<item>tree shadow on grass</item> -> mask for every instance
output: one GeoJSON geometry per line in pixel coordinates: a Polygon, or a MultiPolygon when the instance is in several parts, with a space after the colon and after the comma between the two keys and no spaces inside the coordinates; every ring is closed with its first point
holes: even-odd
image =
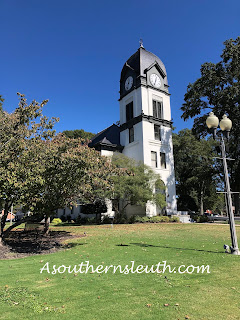
{"type": "Polygon", "coordinates": [[[16,231],[10,232],[8,237],[5,239],[4,254],[5,256],[1,257],[1,250],[0,253],[0,259],[5,257],[7,252],[12,253],[21,254],[21,256],[28,255],[36,254],[49,253],[54,252],[62,248],[70,248],[83,244],[81,243],[73,242],[65,244],[63,241],[76,238],[85,237],[85,235],[80,235],[76,236],[71,234],[70,232],[64,231],[50,231],[48,235],[44,236],[43,232],[40,232],[36,230],[31,231],[17,230],[16,231]]]}
{"type": "Polygon", "coordinates": [[[126,247],[130,245],[122,244],[119,244],[115,246],[118,246],[123,247],[121,246],[126,247]]]}
{"type": "Polygon", "coordinates": [[[183,248],[167,246],[161,245],[163,246],[157,245],[146,244],[138,243],[131,243],[131,245],[134,245],[142,247],[152,247],[156,248],[155,247],[167,249],[184,250],[192,251],[205,252],[212,253],[223,254],[223,252],[207,250],[200,249],[188,248],[183,248]]]}
{"type": "Polygon", "coordinates": [[[63,244],[62,247],[65,248],[73,248],[79,246],[85,245],[88,243],[84,243],[70,242],[72,243],[63,244]]]}

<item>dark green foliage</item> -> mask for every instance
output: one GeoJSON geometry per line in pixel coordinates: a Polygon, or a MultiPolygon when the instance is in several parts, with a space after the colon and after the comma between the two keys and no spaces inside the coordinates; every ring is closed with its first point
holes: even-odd
{"type": "Polygon", "coordinates": [[[76,220],[76,224],[79,225],[89,225],[96,224],[96,218],[92,217],[92,218],[87,217],[83,217],[80,215],[79,215],[76,220]]]}
{"type": "Polygon", "coordinates": [[[78,129],[74,130],[66,130],[62,132],[64,135],[71,139],[75,139],[80,138],[84,140],[91,140],[94,136],[96,134],[89,132],[87,132],[82,129],[78,129]]]}
{"type": "Polygon", "coordinates": [[[165,201],[165,195],[164,193],[165,187],[159,175],[157,174],[149,167],[140,162],[137,162],[133,159],[127,157],[122,154],[114,154],[112,159],[112,163],[118,168],[119,168],[122,174],[112,176],[112,180],[114,185],[114,197],[117,204],[121,200],[124,204],[119,212],[117,205],[114,209],[115,212],[121,216],[125,213],[125,208],[129,205],[138,205],[143,206],[149,201],[156,203],[159,208],[164,208],[166,204],[165,201]],[[160,192],[154,192],[154,187],[160,192]]]}
{"type": "Polygon", "coordinates": [[[174,216],[170,218],[170,222],[175,222],[179,223],[180,221],[179,217],[175,216],[174,216]]]}
{"type": "Polygon", "coordinates": [[[108,210],[107,209],[105,202],[100,200],[95,201],[95,203],[87,204],[86,204],[81,207],[81,212],[84,214],[99,214],[104,213],[108,210]]]}
{"type": "Polygon", "coordinates": [[[100,199],[97,199],[94,203],[88,204],[83,205],[81,208],[82,213],[85,214],[95,214],[96,216],[96,221],[101,222],[101,217],[102,213],[108,212],[107,211],[107,207],[105,201],[100,199]]]}
{"type": "Polygon", "coordinates": [[[215,206],[218,199],[216,195],[216,190],[218,183],[218,171],[214,164],[214,140],[197,139],[188,128],[180,131],[178,134],[173,134],[175,168],[176,180],[176,187],[178,198],[178,210],[184,210],[197,211],[203,213],[203,211],[210,208],[211,209],[215,206]]]}
{"type": "MultiPolygon", "coordinates": [[[[112,224],[113,222],[113,219],[108,216],[104,216],[102,220],[102,223],[105,224],[112,224]]],[[[114,221],[115,224],[117,222],[115,221],[114,221]]]]}
{"type": "MultiPolygon", "coordinates": [[[[185,102],[181,109],[183,112],[182,117],[185,121],[190,118],[194,118],[193,133],[197,136],[206,136],[208,132],[205,122],[208,114],[211,110],[220,120],[225,113],[226,113],[233,122],[233,127],[230,134],[229,151],[229,156],[236,160],[228,162],[231,179],[231,186],[234,191],[240,191],[240,144],[239,140],[240,132],[240,36],[236,40],[230,39],[224,42],[225,47],[224,48],[221,56],[221,60],[217,63],[208,62],[203,64],[200,69],[201,73],[201,77],[192,84],[189,84],[184,98],[185,102]]],[[[236,209],[239,213],[239,195],[235,194],[235,203],[236,209]]]]}
{"type": "Polygon", "coordinates": [[[179,218],[177,217],[161,216],[145,217],[147,216],[140,217],[142,216],[135,216],[134,218],[134,222],[139,223],[164,223],[175,222],[179,222],[179,218]]]}
{"type": "Polygon", "coordinates": [[[61,215],[60,218],[62,222],[66,222],[67,220],[66,216],[65,215],[61,215]]]}
{"type": "MultiPolygon", "coordinates": [[[[4,230],[6,222],[7,215],[12,204],[18,203],[31,212],[31,218],[37,216],[42,220],[45,216],[45,231],[48,231],[49,220],[48,217],[53,216],[58,208],[71,207],[80,199],[88,203],[93,202],[100,198],[104,198],[106,192],[113,192],[112,183],[109,179],[111,174],[116,174],[109,159],[100,155],[95,149],[89,148],[87,144],[82,142],[82,139],[69,139],[62,134],[55,136],[54,125],[58,118],[47,119],[42,113],[43,106],[47,103],[46,99],[41,104],[34,100],[28,105],[25,95],[18,93],[19,99],[19,104],[13,113],[2,112],[0,118],[1,133],[0,138],[0,203],[4,208],[4,214],[0,219],[1,228],[0,231],[0,242],[4,237],[15,225],[4,230]]],[[[70,216],[66,218],[71,221],[73,217],[70,216]]]]}
{"type": "Polygon", "coordinates": [[[126,214],[122,211],[117,211],[115,212],[114,223],[119,224],[121,224],[128,223],[128,219],[126,214]]]}
{"type": "Polygon", "coordinates": [[[193,215],[192,218],[195,222],[200,223],[210,222],[209,221],[209,217],[205,215],[200,215],[202,216],[197,215],[193,215]]]}

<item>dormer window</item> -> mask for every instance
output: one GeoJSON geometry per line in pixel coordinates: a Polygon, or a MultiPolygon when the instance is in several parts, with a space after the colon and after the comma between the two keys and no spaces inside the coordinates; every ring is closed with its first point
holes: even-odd
{"type": "Polygon", "coordinates": [[[153,100],[153,117],[155,118],[162,119],[162,102],[155,100],[153,100]]]}

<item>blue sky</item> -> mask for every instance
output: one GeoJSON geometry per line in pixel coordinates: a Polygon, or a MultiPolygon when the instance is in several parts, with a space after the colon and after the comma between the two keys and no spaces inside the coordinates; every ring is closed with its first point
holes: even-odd
{"type": "Polygon", "coordinates": [[[60,117],[60,122],[56,127],[57,131],[76,129],[82,129],[96,133],[119,120],[119,84],[120,74],[123,64],[139,48],[139,38],[143,39],[144,47],[158,56],[166,65],[171,96],[172,117],[177,131],[192,126],[192,120],[185,122],[181,119],[181,107],[188,83],[193,82],[200,76],[200,67],[203,62],[219,62],[224,40],[240,36],[240,0],[195,0],[171,0],[165,1],[141,0],[103,1],[61,0],[0,0],[0,93],[5,98],[4,109],[10,112],[14,110],[18,102],[16,92],[24,93],[29,101],[35,99],[39,102],[44,99],[50,99],[44,111],[45,115],[60,117]]]}

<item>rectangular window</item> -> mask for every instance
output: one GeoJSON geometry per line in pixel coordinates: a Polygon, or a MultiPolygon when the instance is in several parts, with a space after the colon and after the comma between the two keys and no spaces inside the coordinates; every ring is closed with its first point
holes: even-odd
{"type": "Polygon", "coordinates": [[[132,119],[133,117],[133,102],[132,102],[126,105],[126,121],[128,121],[132,119]]]}
{"type": "Polygon", "coordinates": [[[157,101],[153,100],[153,117],[157,118],[157,111],[156,102],[157,101]]]}
{"type": "Polygon", "coordinates": [[[158,125],[154,125],[154,134],[155,140],[157,140],[161,141],[161,127],[158,125]]]}
{"type": "Polygon", "coordinates": [[[151,165],[153,168],[157,168],[157,152],[151,151],[151,165]]]}
{"type": "Polygon", "coordinates": [[[160,164],[162,169],[166,169],[166,154],[161,152],[160,153],[160,164]]]}
{"type": "Polygon", "coordinates": [[[134,140],[134,128],[132,127],[130,128],[129,129],[129,143],[133,142],[134,140]]]}
{"type": "Polygon", "coordinates": [[[153,117],[160,119],[162,119],[162,102],[154,100],[153,101],[153,117]]]}

